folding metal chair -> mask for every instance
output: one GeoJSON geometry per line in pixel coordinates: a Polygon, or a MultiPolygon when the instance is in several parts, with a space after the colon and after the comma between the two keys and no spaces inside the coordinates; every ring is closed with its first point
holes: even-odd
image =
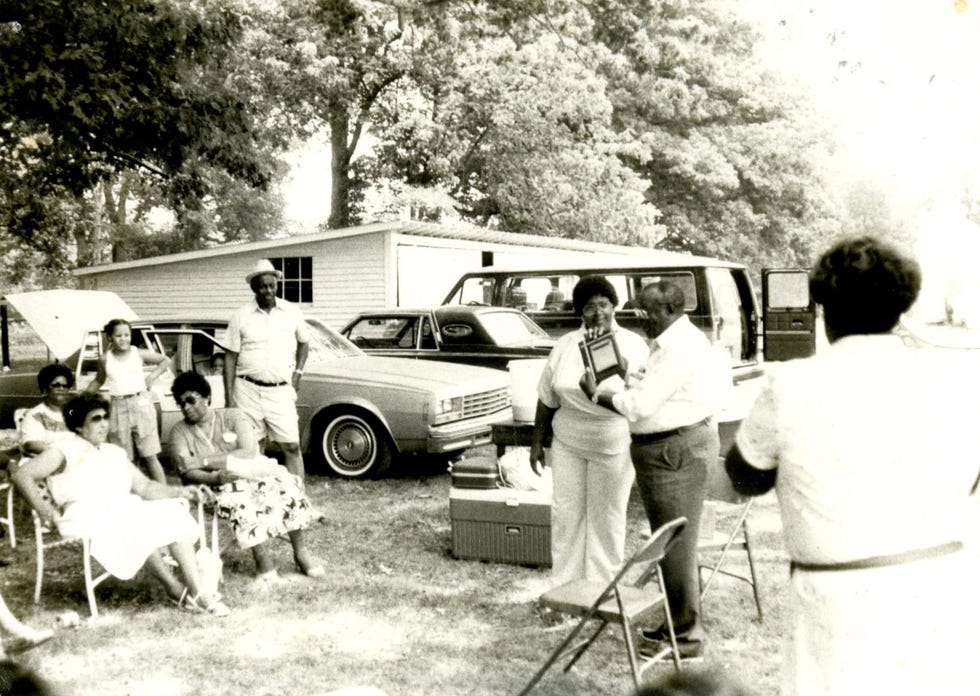
{"type": "MultiPolygon", "coordinates": [[[[104,571],[98,576],[93,576],[93,567],[90,548],[90,540],[86,537],[63,537],[59,535],[58,531],[46,526],[36,511],[32,509],[32,516],[35,533],[36,559],[36,568],[34,602],[39,604],[43,582],[45,557],[45,551],[55,548],[71,545],[80,545],[82,550],[82,561],[85,589],[91,616],[95,618],[99,614],[94,592],[95,588],[105,580],[110,577],[110,573],[104,571]]],[[[50,499],[50,495],[44,482],[37,482],[43,494],[50,499]]]]}
{"type": "Polygon", "coordinates": [[[728,530],[713,530],[713,534],[707,538],[701,538],[698,543],[699,557],[713,556],[713,562],[699,564],[698,568],[701,591],[700,595],[702,602],[717,574],[734,578],[750,585],[752,590],[760,624],[764,619],[750,538],[746,521],[754,499],[750,498],[740,504],[734,521],[728,530]],[[749,574],[746,575],[721,568],[731,550],[742,550],[746,553],[749,574]],[[711,571],[705,580],[702,571],[706,569],[711,571]]]}
{"type": "Polygon", "coordinates": [[[609,584],[582,579],[566,583],[545,593],[540,599],[541,604],[552,609],[581,618],[519,694],[526,696],[553,665],[568,655],[572,657],[562,670],[568,671],[595,641],[607,626],[612,623],[621,625],[634,684],[638,689],[643,670],[668,656],[672,657],[675,669],[680,670],[680,659],[671,615],[667,607],[666,589],[660,568],[661,561],[687,523],[686,518],[680,517],[661,526],[625,564],[609,584]],[[670,638],[670,646],[650,657],[641,659],[637,652],[634,634],[638,623],[644,621],[657,610],[663,613],[670,638]],[[599,622],[588,638],[573,642],[591,621],[599,622]],[[656,587],[649,586],[656,580],[656,587]]]}
{"type": "MultiPolygon", "coordinates": [[[[0,464],[4,464],[4,469],[0,471],[0,494],[5,495],[5,503],[4,514],[0,518],[0,526],[6,529],[9,543],[12,549],[16,547],[16,534],[14,508],[14,495],[15,489],[9,477],[11,469],[16,466],[21,458],[21,451],[19,441],[15,446],[7,447],[0,449],[0,464]]],[[[20,408],[14,411],[14,420],[15,426],[18,431],[28,409],[20,408]]]]}
{"type": "Polygon", "coordinates": [[[4,470],[0,472],[0,493],[5,497],[5,512],[0,518],[0,524],[6,531],[9,543],[12,549],[16,547],[16,534],[14,514],[14,487],[8,477],[8,471],[4,470]]]}

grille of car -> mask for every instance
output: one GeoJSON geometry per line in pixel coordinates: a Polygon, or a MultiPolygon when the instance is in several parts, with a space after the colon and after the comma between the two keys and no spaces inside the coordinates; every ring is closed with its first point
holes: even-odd
{"type": "Polygon", "coordinates": [[[496,412],[509,406],[511,402],[510,389],[508,387],[463,396],[463,419],[477,417],[496,412]]]}

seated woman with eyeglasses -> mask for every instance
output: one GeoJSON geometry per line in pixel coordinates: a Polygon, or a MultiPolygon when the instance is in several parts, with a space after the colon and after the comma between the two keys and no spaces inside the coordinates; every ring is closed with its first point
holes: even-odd
{"type": "Polygon", "coordinates": [[[35,457],[25,460],[12,477],[18,488],[44,521],[55,525],[64,537],[89,536],[92,556],[112,575],[122,580],[131,579],[145,564],[163,585],[168,596],[181,608],[221,617],[231,612],[217,597],[203,595],[193,545],[199,535],[198,527],[187,506],[187,500],[196,501],[204,494],[197,486],[174,487],[151,480],[132,464],[121,447],[107,442],[109,403],[101,396],[87,394],[70,399],[63,409],[64,421],[74,436],[56,442],[35,457]],[[179,566],[185,584],[180,583],[162,559],[160,549],[167,547],[179,566]],[[43,494],[37,483],[46,480],[53,505],[43,494]]]}
{"type": "Polygon", "coordinates": [[[27,455],[37,454],[43,451],[53,442],[71,435],[64,421],[62,410],[66,402],[73,396],[74,376],[69,367],[59,363],[54,363],[42,367],[37,376],[38,387],[43,397],[41,402],[27,411],[20,426],[20,449],[27,455]]]}
{"type": "Polygon", "coordinates": [[[288,534],[298,570],[309,577],[318,578],[325,575],[324,567],[313,560],[306,547],[303,530],[323,516],[311,506],[298,478],[274,461],[260,455],[252,424],[242,412],[233,408],[216,411],[210,408],[211,387],[208,380],[195,372],[183,372],[174,381],[171,392],[184,415],[184,420],[175,424],[171,432],[171,457],[183,480],[213,487],[218,516],[230,520],[240,549],[251,549],[256,566],[257,582],[264,584],[275,579],[278,574],[266,548],[269,539],[288,534]]]}

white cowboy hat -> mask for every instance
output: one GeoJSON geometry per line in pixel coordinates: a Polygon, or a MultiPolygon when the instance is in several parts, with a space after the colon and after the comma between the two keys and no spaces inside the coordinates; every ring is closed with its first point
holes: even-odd
{"type": "Polygon", "coordinates": [[[252,279],[260,275],[271,274],[275,276],[277,280],[282,280],[283,275],[280,271],[275,269],[270,261],[266,259],[261,259],[256,262],[256,266],[251,272],[246,275],[246,283],[251,284],[252,279]]]}

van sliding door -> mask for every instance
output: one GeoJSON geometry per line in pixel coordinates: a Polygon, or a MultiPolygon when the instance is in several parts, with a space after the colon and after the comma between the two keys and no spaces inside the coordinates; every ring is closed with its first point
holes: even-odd
{"type": "Polygon", "coordinates": [[[816,341],[816,317],[815,306],[809,294],[808,273],[805,269],[763,269],[762,276],[764,358],[768,361],[778,361],[810,356],[815,353],[816,341]]]}

